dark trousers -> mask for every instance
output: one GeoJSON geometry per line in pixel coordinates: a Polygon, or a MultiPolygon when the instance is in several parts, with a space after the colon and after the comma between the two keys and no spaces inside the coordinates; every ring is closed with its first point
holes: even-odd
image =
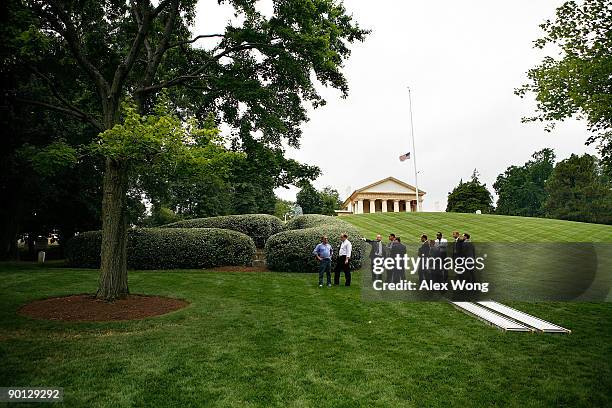
{"type": "Polygon", "coordinates": [[[441,282],[443,282],[443,283],[448,281],[448,270],[445,268],[444,267],[445,261],[447,257],[447,252],[441,252],[441,254],[443,266],[441,273],[441,282]]]}
{"type": "Polygon", "coordinates": [[[326,272],[327,284],[331,284],[331,261],[329,258],[325,258],[320,261],[319,270],[319,285],[323,285],[323,277],[325,272],[326,272]]]}
{"type": "Polygon", "coordinates": [[[376,259],[383,259],[382,255],[381,257],[373,256],[371,259],[371,272],[372,282],[376,281],[377,280],[381,280],[383,279],[384,271],[384,269],[382,274],[375,274],[374,271],[374,263],[376,259]]]}
{"type": "Polygon", "coordinates": [[[334,278],[334,284],[339,286],[340,278],[340,272],[344,270],[345,280],[345,286],[350,286],[351,280],[351,274],[348,263],[346,263],[346,256],[344,255],[338,257],[337,264],[335,269],[334,278]]]}
{"type": "Polygon", "coordinates": [[[398,283],[406,279],[405,276],[405,270],[402,268],[396,270],[396,278],[395,276],[396,281],[394,282],[398,283]]]}

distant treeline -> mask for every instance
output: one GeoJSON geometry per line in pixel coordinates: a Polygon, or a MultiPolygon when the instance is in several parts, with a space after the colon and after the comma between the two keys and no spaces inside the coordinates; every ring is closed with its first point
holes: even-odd
{"type": "Polygon", "coordinates": [[[461,181],[448,196],[447,212],[477,212],[533,217],[542,217],[594,223],[612,224],[612,164],[605,162],[590,154],[577,155],[573,153],[569,158],[555,163],[555,154],[552,149],[546,148],[534,153],[531,159],[521,166],[511,166],[498,176],[493,186],[498,198],[496,206],[493,206],[493,198],[485,184],[481,183],[475,170],[470,181],[466,182],[461,181]]]}

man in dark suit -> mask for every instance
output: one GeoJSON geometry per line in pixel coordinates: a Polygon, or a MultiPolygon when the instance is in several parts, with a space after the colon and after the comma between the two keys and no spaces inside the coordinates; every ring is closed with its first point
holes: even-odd
{"type": "MultiPolygon", "coordinates": [[[[385,257],[389,258],[393,258],[395,256],[395,252],[394,247],[396,244],[395,239],[396,241],[396,236],[394,233],[390,233],[388,239],[389,239],[389,243],[388,243],[386,248],[385,257]]],[[[393,274],[393,269],[386,271],[386,281],[388,282],[392,282],[393,274]]]]}
{"type": "Polygon", "coordinates": [[[465,279],[469,282],[475,282],[474,270],[475,256],[475,248],[470,238],[470,234],[464,233],[462,237],[463,239],[461,254],[466,260],[471,259],[466,265],[465,275],[465,279]]]}
{"type": "Polygon", "coordinates": [[[453,254],[452,257],[454,261],[456,258],[461,256],[460,251],[461,253],[461,243],[459,243],[460,237],[460,233],[457,231],[453,231],[452,236],[454,241],[452,245],[453,254]]]}
{"type": "Polygon", "coordinates": [[[441,250],[436,244],[436,240],[429,240],[429,247],[430,245],[428,260],[428,268],[427,268],[430,280],[435,283],[441,282],[442,278],[442,263],[441,250]]]}
{"type": "Polygon", "coordinates": [[[384,244],[382,242],[382,235],[378,234],[375,240],[371,240],[364,238],[365,242],[371,245],[370,257],[371,265],[371,276],[373,281],[381,279],[381,276],[374,274],[373,269],[374,271],[374,264],[376,259],[380,258],[384,258],[385,252],[384,244]]]}
{"type": "MultiPolygon", "coordinates": [[[[399,255],[402,259],[406,254],[406,250],[407,250],[405,245],[401,243],[401,237],[396,237],[393,248],[393,254],[392,256],[394,260],[399,255]]],[[[392,280],[395,284],[405,279],[405,269],[402,267],[398,268],[394,266],[392,280]]]]}
{"type": "Polygon", "coordinates": [[[426,265],[427,257],[429,256],[430,248],[428,241],[427,235],[423,234],[421,237],[421,245],[418,250],[419,264],[418,275],[419,273],[419,283],[426,279],[428,279],[426,265]]]}

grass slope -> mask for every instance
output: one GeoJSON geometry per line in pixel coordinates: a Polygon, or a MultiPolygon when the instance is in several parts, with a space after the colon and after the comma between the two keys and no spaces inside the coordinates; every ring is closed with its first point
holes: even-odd
{"type": "Polygon", "coordinates": [[[0,264],[0,386],[64,386],[66,406],[100,407],[105,406],[177,406],[336,406],[340,407],[399,406],[611,406],[612,304],[523,304],[521,308],[574,330],[569,336],[502,333],[441,303],[364,302],[360,300],[359,276],[355,286],[318,289],[313,274],[249,273],[226,273],[202,271],[130,271],[130,287],[133,293],[164,295],[187,299],[191,306],[165,316],[130,322],[94,323],[73,323],[38,321],[16,315],[19,306],[33,299],[93,291],[97,281],[97,271],[42,267],[31,264],[0,264]]]}
{"type": "Polygon", "coordinates": [[[439,230],[450,240],[452,231],[469,232],[473,241],[489,242],[612,242],[612,225],[593,224],[550,219],[492,215],[485,215],[453,213],[377,213],[373,214],[352,215],[341,218],[357,226],[361,232],[369,237],[374,236],[378,233],[382,234],[385,239],[390,232],[402,237],[405,242],[413,241],[418,242],[421,234],[426,233],[430,239],[435,239],[435,235],[439,230]]]}

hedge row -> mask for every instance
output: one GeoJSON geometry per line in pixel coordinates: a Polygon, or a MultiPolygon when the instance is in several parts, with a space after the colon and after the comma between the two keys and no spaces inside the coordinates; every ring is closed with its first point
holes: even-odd
{"type": "Polygon", "coordinates": [[[266,214],[245,214],[243,215],[233,215],[203,218],[186,220],[162,226],[162,228],[216,228],[227,229],[237,231],[250,236],[254,241],[257,248],[264,248],[266,240],[271,236],[283,230],[284,228],[283,222],[278,218],[274,216],[266,214]]]}
{"type": "MultiPolygon", "coordinates": [[[[132,269],[143,269],[206,268],[229,265],[250,265],[255,251],[255,246],[252,239],[246,235],[236,231],[213,228],[175,228],[169,229],[152,228],[128,230],[127,253],[127,259],[128,267],[132,269]]],[[[66,257],[70,265],[76,267],[98,268],[100,264],[101,231],[93,231],[80,234],[66,243],[66,257]]]]}
{"type": "Polygon", "coordinates": [[[318,263],[311,253],[320,241],[321,236],[326,235],[334,250],[334,255],[332,259],[332,268],[335,268],[340,242],[340,234],[347,233],[352,244],[352,256],[350,261],[351,269],[355,270],[361,268],[362,260],[365,255],[366,247],[358,230],[350,224],[335,217],[319,215],[306,215],[296,217],[289,221],[286,226],[288,230],[271,236],[266,243],[266,259],[268,268],[275,271],[296,272],[318,272],[318,263]]]}

